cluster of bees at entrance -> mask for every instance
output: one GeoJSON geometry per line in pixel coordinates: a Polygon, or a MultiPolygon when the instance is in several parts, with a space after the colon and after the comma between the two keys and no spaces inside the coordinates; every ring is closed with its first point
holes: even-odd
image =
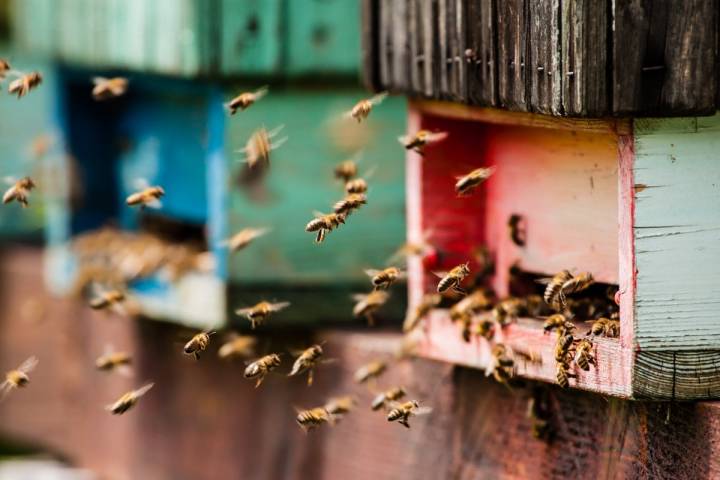
{"type": "MultiPolygon", "coordinates": [[[[542,281],[546,286],[543,293],[499,299],[482,279],[493,270],[485,267],[470,291],[464,285],[471,273],[470,262],[457,265],[448,272],[438,272],[436,292],[426,295],[407,315],[402,329],[410,336],[418,330],[431,310],[448,306],[451,319],[459,325],[462,338],[469,342],[474,335],[491,342],[492,359],[486,373],[503,384],[509,384],[516,375],[518,361],[537,361],[537,354],[509,347],[500,341],[502,330],[521,317],[542,317],[544,332],[556,335],[554,354],[557,384],[567,387],[576,367],[586,371],[597,365],[593,340],[598,336],[619,337],[618,308],[612,301],[615,292],[610,291],[603,297],[582,295],[595,283],[591,272],[572,274],[566,270],[542,281]],[[585,336],[578,334],[578,320],[593,322],[585,336]]],[[[213,270],[214,266],[211,254],[199,247],[170,242],[147,233],[130,233],[104,228],[76,237],[72,246],[79,265],[74,291],[86,297],[90,308],[132,315],[140,313],[127,291],[128,282],[153,275],[164,275],[170,282],[191,271],[213,270]]],[[[357,162],[351,158],[337,165],[332,174],[343,183],[344,196],[332,205],[332,212],[316,212],[304,228],[321,245],[331,232],[343,226],[368,203],[369,173],[360,177],[357,162]]],[[[243,149],[243,182],[252,186],[260,185],[271,169],[271,154],[288,139],[278,137],[284,126],[269,130],[263,127],[254,131],[243,149]]],[[[221,358],[242,358],[247,360],[244,377],[254,382],[256,388],[284,362],[280,351],[255,358],[256,337],[237,334],[219,347],[218,354],[221,358]]],[[[354,295],[353,316],[366,318],[369,325],[375,324],[374,314],[390,299],[389,287],[407,276],[405,271],[389,262],[390,266],[366,270],[372,289],[367,293],[354,295]]],[[[387,420],[409,427],[409,418],[431,412],[431,408],[409,398],[403,386],[395,386],[376,393],[371,405],[372,410],[387,409],[387,420]]],[[[333,424],[357,405],[353,396],[332,398],[320,407],[297,411],[296,422],[306,431],[324,424],[333,424]]],[[[328,361],[322,344],[314,344],[296,352],[288,376],[307,375],[307,384],[312,386],[315,370],[328,361]]],[[[289,306],[290,302],[261,300],[254,305],[241,306],[234,313],[248,321],[252,330],[289,306]]],[[[137,190],[126,198],[127,207],[160,208],[166,189],[138,179],[137,190]]],[[[42,76],[36,72],[25,74],[13,71],[7,62],[0,60],[0,81],[15,76],[8,89],[21,98],[41,83],[42,76]]],[[[426,148],[447,139],[448,133],[421,130],[399,138],[404,148],[423,156],[426,148]]],[[[93,78],[92,97],[102,102],[123,95],[129,86],[126,78],[93,78]]],[[[495,171],[495,167],[475,169],[456,179],[455,190],[459,197],[472,195],[495,171]]],[[[246,227],[224,241],[221,246],[238,253],[272,230],[264,227],[246,227]]],[[[7,373],[0,389],[3,396],[13,389],[26,386],[38,360],[32,356],[18,368],[7,373]]],[[[37,186],[30,177],[14,180],[3,196],[3,203],[16,202],[28,208],[31,192],[37,186]]],[[[96,368],[103,371],[125,371],[132,362],[130,353],[108,349],[96,360],[96,368]]],[[[135,406],[154,384],[148,383],[128,392],[105,408],[113,414],[123,414],[135,406]]],[[[183,353],[198,361],[213,341],[214,331],[202,331],[194,335],[182,348],[183,353]]],[[[360,101],[342,116],[362,123],[388,94],[383,93],[360,101]]],[[[247,109],[268,94],[267,86],[254,91],[240,94],[226,105],[230,115],[247,109]]],[[[388,365],[376,360],[358,370],[354,378],[358,384],[369,383],[381,375],[388,365]]],[[[428,235],[421,245],[409,243],[401,247],[394,258],[424,256],[431,247],[428,235]]],[[[514,215],[508,220],[509,237],[520,246],[525,242],[520,216],[514,215]]],[[[485,251],[482,262],[486,267],[493,262],[485,251]]]]}

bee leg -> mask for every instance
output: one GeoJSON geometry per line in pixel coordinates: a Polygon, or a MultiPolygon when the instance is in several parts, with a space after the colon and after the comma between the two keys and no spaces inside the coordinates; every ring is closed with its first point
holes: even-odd
{"type": "Polygon", "coordinates": [[[313,371],[311,368],[308,372],[308,376],[307,383],[308,387],[312,385],[313,383],[313,371]]]}
{"type": "Polygon", "coordinates": [[[255,385],[255,388],[258,388],[260,386],[264,379],[264,375],[260,375],[255,385]]]}
{"type": "Polygon", "coordinates": [[[407,418],[403,418],[398,422],[407,428],[408,428],[409,430],[410,426],[408,422],[407,418]]]}
{"type": "Polygon", "coordinates": [[[251,329],[253,329],[253,331],[256,327],[256,323],[255,319],[250,319],[251,325],[251,329]]]}
{"type": "Polygon", "coordinates": [[[373,315],[369,313],[368,313],[365,315],[368,323],[368,326],[375,326],[375,321],[373,315]]]}
{"type": "Polygon", "coordinates": [[[196,361],[200,359],[200,356],[198,352],[194,352],[193,355],[196,361]]]}

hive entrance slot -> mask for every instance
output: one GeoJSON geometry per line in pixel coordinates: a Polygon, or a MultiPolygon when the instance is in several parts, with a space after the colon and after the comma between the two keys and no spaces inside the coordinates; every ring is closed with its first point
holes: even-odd
{"type": "Polygon", "coordinates": [[[187,245],[198,251],[208,250],[208,246],[205,231],[205,226],[168,217],[156,214],[148,213],[144,213],[140,216],[139,223],[139,227],[140,231],[151,234],[161,239],[170,243],[178,243],[187,245]]]}

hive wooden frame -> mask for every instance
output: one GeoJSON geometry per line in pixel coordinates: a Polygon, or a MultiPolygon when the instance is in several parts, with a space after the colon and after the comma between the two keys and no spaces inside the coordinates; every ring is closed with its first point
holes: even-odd
{"type": "MultiPolygon", "coordinates": [[[[623,119],[593,120],[578,120],[471,107],[444,102],[415,100],[409,106],[408,132],[421,128],[422,119],[428,115],[502,125],[513,125],[603,133],[611,132],[617,135],[618,183],[618,276],[621,316],[621,337],[617,339],[595,338],[597,366],[588,372],[576,369],[577,377],[570,380],[571,387],[631,399],[683,400],[720,397],[720,376],[715,364],[720,362],[720,351],[712,347],[712,335],[708,340],[707,347],[679,346],[640,348],[637,338],[636,305],[637,272],[635,249],[638,237],[634,226],[637,189],[645,188],[635,184],[634,171],[635,154],[632,121],[623,119]]],[[[419,355],[462,365],[484,369],[489,365],[491,344],[483,338],[473,338],[468,344],[462,340],[446,311],[438,310],[431,313],[424,326],[419,355]]],[[[522,377],[555,383],[554,337],[543,333],[540,322],[528,319],[520,319],[500,331],[495,338],[520,353],[539,355],[542,362],[524,360],[522,356],[516,356],[517,374],[522,377]]],[[[421,194],[423,158],[410,150],[406,159],[408,241],[419,241],[423,238],[422,223],[423,214],[421,194]]],[[[409,306],[416,305],[427,285],[427,274],[420,259],[409,259],[408,273],[409,306]]]]}

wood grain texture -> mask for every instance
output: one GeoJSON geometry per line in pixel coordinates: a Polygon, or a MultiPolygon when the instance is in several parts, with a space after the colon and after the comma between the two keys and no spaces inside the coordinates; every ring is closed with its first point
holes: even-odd
{"type": "Polygon", "coordinates": [[[527,2],[528,25],[528,57],[526,61],[526,76],[529,107],[531,111],[547,114],[561,114],[561,106],[562,78],[560,70],[561,59],[560,44],[560,0],[540,0],[527,2]]]}
{"type": "Polygon", "coordinates": [[[424,73],[424,33],[422,21],[422,0],[408,0],[408,32],[409,54],[409,79],[410,85],[408,92],[412,95],[423,95],[425,90],[424,85],[425,78],[424,73]]]}
{"type": "Polygon", "coordinates": [[[368,89],[372,91],[379,91],[382,89],[380,80],[379,67],[379,35],[378,0],[361,0],[360,4],[361,20],[361,72],[363,85],[368,89]]]}
{"type": "Polygon", "coordinates": [[[378,46],[380,82],[383,89],[391,89],[393,77],[392,70],[393,66],[392,55],[393,27],[392,8],[393,0],[379,0],[378,8],[379,10],[379,48],[378,46]]]}
{"type": "Polygon", "coordinates": [[[465,58],[467,65],[467,77],[468,103],[475,105],[494,106],[497,102],[496,22],[495,24],[496,6],[495,0],[469,0],[467,4],[467,11],[465,17],[467,32],[467,45],[470,55],[465,58]]]}
{"type": "Polygon", "coordinates": [[[562,86],[562,107],[564,114],[571,116],[601,116],[607,114],[609,107],[609,88],[607,73],[609,68],[607,47],[609,22],[608,17],[609,6],[607,0],[571,0],[561,2],[561,31],[562,69],[560,73],[562,86]]]}
{"type": "Polygon", "coordinates": [[[525,0],[508,0],[497,2],[496,20],[497,30],[497,51],[498,105],[511,110],[522,111],[528,110],[526,94],[526,70],[525,65],[527,54],[526,50],[527,40],[527,17],[525,0]]]}
{"type": "Polygon", "coordinates": [[[408,75],[410,58],[409,53],[408,20],[407,9],[409,0],[397,0],[392,2],[391,20],[392,28],[392,71],[391,75],[392,81],[392,89],[398,91],[406,91],[410,84],[408,75]]]}
{"type": "Polygon", "coordinates": [[[716,84],[718,77],[715,58],[717,45],[718,23],[718,3],[714,0],[696,0],[685,2],[670,2],[646,0],[616,0],[614,4],[613,63],[613,113],[623,115],[638,113],[645,115],[659,114],[712,113],[716,107],[715,90],[706,86],[716,84]]]}
{"type": "Polygon", "coordinates": [[[714,308],[720,304],[720,274],[716,267],[720,261],[720,166],[718,155],[720,148],[720,116],[699,119],[678,119],[673,121],[635,120],[635,149],[634,182],[641,187],[635,189],[635,221],[634,232],[637,275],[635,343],[644,351],[676,351],[720,348],[720,328],[714,308]]]}

